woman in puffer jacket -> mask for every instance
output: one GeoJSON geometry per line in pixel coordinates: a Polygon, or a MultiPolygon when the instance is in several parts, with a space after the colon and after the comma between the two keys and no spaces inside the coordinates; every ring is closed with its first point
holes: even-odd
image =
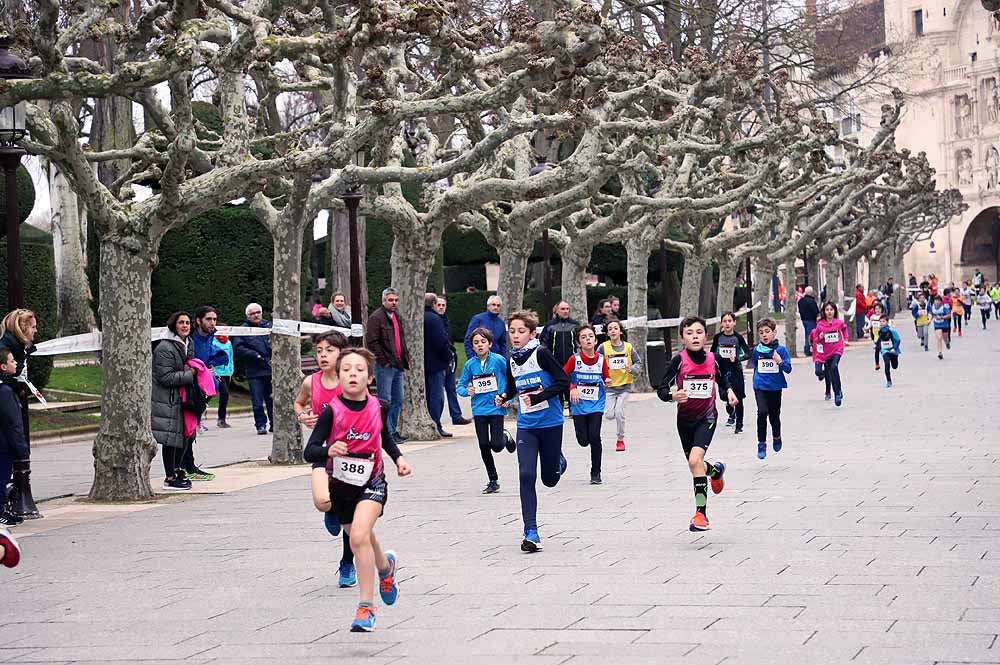
{"type": "Polygon", "coordinates": [[[166,337],[158,343],[153,352],[152,375],[152,429],[154,440],[163,447],[162,454],[165,476],[163,489],[169,491],[190,490],[191,484],[181,469],[185,448],[192,443],[184,434],[184,424],[182,402],[180,391],[181,386],[191,386],[195,379],[195,370],[187,366],[187,361],[194,357],[193,345],[189,338],[191,331],[191,316],[185,312],[176,312],[168,318],[166,325],[169,331],[166,337]]]}

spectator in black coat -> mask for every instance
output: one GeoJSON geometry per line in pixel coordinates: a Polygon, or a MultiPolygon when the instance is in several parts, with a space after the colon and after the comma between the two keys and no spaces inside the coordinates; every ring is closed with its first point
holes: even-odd
{"type": "MultiPolygon", "coordinates": [[[[0,510],[6,506],[6,488],[11,479],[14,461],[29,459],[30,454],[22,422],[22,404],[17,396],[15,374],[18,365],[12,351],[5,347],[0,347],[0,510]]],[[[0,515],[0,525],[13,526],[21,522],[22,518],[13,516],[4,510],[0,515]]]]}
{"type": "Polygon", "coordinates": [[[803,324],[805,335],[805,341],[804,352],[806,356],[811,355],[811,348],[810,335],[812,331],[816,326],[820,311],[819,307],[814,295],[814,288],[808,285],[804,290],[803,295],[798,302],[798,311],[803,324]]]}
{"type": "Polygon", "coordinates": [[[426,293],[425,298],[424,325],[424,351],[425,393],[429,413],[442,437],[451,437],[452,435],[443,429],[441,421],[445,394],[444,383],[446,372],[452,360],[453,348],[443,319],[435,309],[437,298],[435,293],[426,293]]]}
{"type": "MultiPolygon", "coordinates": [[[[256,430],[258,435],[267,435],[269,428],[273,433],[273,415],[271,349],[269,334],[257,336],[238,336],[234,338],[233,346],[235,355],[243,361],[249,386],[256,430]]],[[[247,320],[242,325],[249,327],[272,328],[271,322],[262,319],[262,306],[257,303],[250,303],[246,309],[247,320]]]]}

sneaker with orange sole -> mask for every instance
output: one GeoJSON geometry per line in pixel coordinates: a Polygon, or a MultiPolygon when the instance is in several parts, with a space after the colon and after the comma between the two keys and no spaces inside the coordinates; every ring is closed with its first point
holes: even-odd
{"type": "Polygon", "coordinates": [[[726,469],[725,463],[718,461],[713,465],[718,471],[718,477],[710,479],[711,488],[714,494],[720,494],[723,490],[725,486],[724,474],[726,469]]]}
{"type": "Polygon", "coordinates": [[[710,530],[709,522],[705,514],[697,511],[692,518],[688,529],[693,532],[698,532],[710,530]]]}
{"type": "Polygon", "coordinates": [[[375,628],[375,614],[373,605],[363,604],[358,606],[356,613],[356,617],[351,626],[351,632],[372,632],[375,628]]]}
{"type": "Polygon", "coordinates": [[[622,440],[617,440],[616,445],[616,451],[619,452],[624,452],[626,449],[625,442],[622,440]]]}

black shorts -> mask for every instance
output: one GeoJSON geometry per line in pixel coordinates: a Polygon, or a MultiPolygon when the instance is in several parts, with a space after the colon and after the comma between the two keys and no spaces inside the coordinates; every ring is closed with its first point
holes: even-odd
{"type": "Polygon", "coordinates": [[[678,421],[677,427],[685,457],[689,456],[693,448],[701,448],[706,451],[710,445],[715,431],[716,421],[710,420],[701,420],[694,422],[686,422],[678,421]]]}
{"type": "Polygon", "coordinates": [[[329,488],[331,503],[330,511],[336,516],[340,524],[347,525],[352,524],[356,506],[362,501],[373,501],[379,503],[383,508],[380,517],[384,512],[384,507],[387,501],[388,487],[384,474],[380,472],[378,476],[372,478],[365,486],[357,487],[330,478],[329,488]]]}

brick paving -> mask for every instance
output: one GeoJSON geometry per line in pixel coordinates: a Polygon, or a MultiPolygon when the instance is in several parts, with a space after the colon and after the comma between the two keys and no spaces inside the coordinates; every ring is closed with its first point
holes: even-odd
{"type": "MultiPolygon", "coordinates": [[[[686,530],[693,508],[691,480],[673,428],[674,408],[646,396],[630,403],[628,453],[605,451],[604,486],[588,485],[589,452],[578,447],[566,427],[567,474],[556,488],[538,490],[543,552],[527,556],[518,550],[521,529],[514,455],[499,457],[501,493],[483,497],[485,478],[474,446],[467,438],[412,452],[413,478],[391,476],[389,503],[377,531],[400,556],[400,597],[396,606],[379,608],[377,632],[363,636],[347,632],[358,593],[335,586],[340,541],[331,539],[311,505],[307,477],[300,476],[219,495],[197,496],[152,510],[116,514],[23,537],[23,565],[0,573],[1,663],[172,662],[227,664],[281,661],[300,663],[658,663],[1000,663],[1000,465],[996,464],[1000,330],[971,330],[942,361],[917,349],[911,328],[903,323],[904,352],[893,390],[885,389],[867,351],[851,350],[842,362],[846,400],[842,410],[825,401],[807,363],[796,363],[784,404],[785,449],[762,462],[755,459],[754,411],[749,407],[747,432],[737,437],[721,426],[708,456],[728,462],[727,489],[708,501],[713,530],[697,535],[686,530]]],[[[52,455],[75,458],[69,447],[50,446],[52,455]]],[[[251,439],[254,453],[266,437],[251,439]]]]}

